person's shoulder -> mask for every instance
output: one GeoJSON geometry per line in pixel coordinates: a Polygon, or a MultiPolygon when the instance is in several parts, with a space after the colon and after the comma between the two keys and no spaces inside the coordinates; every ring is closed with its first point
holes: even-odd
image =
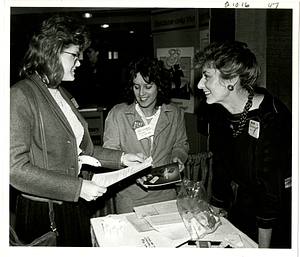
{"type": "Polygon", "coordinates": [[[162,107],[161,111],[167,116],[169,117],[169,119],[180,121],[185,118],[185,113],[183,109],[177,104],[172,103],[168,104],[163,104],[162,107]]]}
{"type": "Polygon", "coordinates": [[[266,90],[265,89],[263,102],[261,104],[259,110],[260,110],[261,122],[265,124],[271,124],[271,126],[279,126],[279,124],[285,124],[285,126],[291,127],[292,115],[291,111],[288,108],[284,103],[277,98],[275,97],[266,90]]]}
{"type": "Polygon", "coordinates": [[[17,82],[17,83],[12,86],[11,85],[10,92],[11,96],[13,94],[17,94],[19,93],[28,94],[26,93],[30,91],[28,89],[30,81],[28,79],[24,79],[17,82]]]}
{"type": "Polygon", "coordinates": [[[27,84],[26,80],[28,79],[21,79],[23,80],[19,80],[18,82],[11,86],[11,89],[15,89],[18,88],[23,87],[25,87],[23,86],[27,84]]]}
{"type": "Polygon", "coordinates": [[[162,106],[162,110],[165,111],[171,111],[175,113],[179,113],[183,112],[183,109],[177,104],[175,104],[171,102],[172,103],[167,104],[163,104],[162,106]]]}
{"type": "Polygon", "coordinates": [[[132,105],[128,105],[127,103],[119,103],[112,107],[111,111],[118,113],[122,112],[126,112],[132,109],[132,105]]]}
{"type": "Polygon", "coordinates": [[[287,106],[280,100],[276,97],[274,96],[265,89],[261,89],[264,95],[264,97],[261,107],[263,107],[267,113],[271,112],[275,114],[280,114],[287,115],[291,114],[291,113],[287,106]]]}
{"type": "Polygon", "coordinates": [[[288,108],[282,101],[275,97],[273,99],[273,104],[274,108],[276,111],[276,112],[286,115],[290,115],[291,113],[291,112],[288,108]]]}

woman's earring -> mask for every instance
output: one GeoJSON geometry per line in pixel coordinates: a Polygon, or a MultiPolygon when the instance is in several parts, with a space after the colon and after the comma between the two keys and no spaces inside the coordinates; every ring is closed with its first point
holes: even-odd
{"type": "Polygon", "coordinates": [[[234,86],[232,85],[228,85],[227,87],[229,91],[233,91],[234,90],[234,86]]]}

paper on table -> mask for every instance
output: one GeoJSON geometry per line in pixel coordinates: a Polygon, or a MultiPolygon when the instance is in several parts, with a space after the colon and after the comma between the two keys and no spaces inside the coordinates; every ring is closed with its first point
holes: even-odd
{"type": "Polygon", "coordinates": [[[152,216],[156,215],[172,213],[178,212],[176,201],[177,200],[171,200],[169,201],[161,202],[157,203],[140,206],[134,207],[134,210],[138,217],[140,218],[148,216],[152,216]]]}
{"type": "Polygon", "coordinates": [[[142,232],[145,228],[145,224],[149,224],[148,226],[154,229],[159,232],[163,235],[172,240],[180,240],[181,243],[191,238],[183,223],[180,215],[177,208],[176,200],[170,200],[168,201],[155,203],[136,207],[133,208],[136,214],[134,219],[130,221],[137,231],[142,232]]]}
{"type": "Polygon", "coordinates": [[[145,220],[147,220],[151,226],[155,228],[155,227],[165,225],[169,225],[178,223],[182,223],[182,219],[179,213],[178,212],[176,213],[172,213],[164,214],[160,215],[150,216],[145,217],[145,220]]]}
{"type": "Polygon", "coordinates": [[[150,225],[146,220],[142,218],[139,218],[135,215],[137,214],[129,214],[131,215],[126,216],[127,219],[135,229],[139,232],[145,232],[149,231],[154,230],[154,228],[150,226],[150,225]]]}
{"type": "Polygon", "coordinates": [[[150,157],[147,159],[142,163],[131,166],[120,170],[109,172],[97,174],[94,175],[92,179],[96,184],[100,186],[107,187],[120,181],[146,168],[151,166],[152,162],[152,157],[150,157]]]}
{"type": "Polygon", "coordinates": [[[167,237],[172,240],[176,240],[181,239],[187,240],[190,239],[190,236],[182,221],[182,219],[179,213],[177,212],[173,212],[175,213],[161,214],[163,215],[148,216],[144,218],[154,229],[167,237]]]}
{"type": "Polygon", "coordinates": [[[159,226],[155,227],[156,232],[157,231],[168,238],[172,240],[176,240],[183,239],[182,243],[183,242],[186,241],[190,239],[190,235],[183,223],[175,223],[171,225],[167,225],[159,226]]]}

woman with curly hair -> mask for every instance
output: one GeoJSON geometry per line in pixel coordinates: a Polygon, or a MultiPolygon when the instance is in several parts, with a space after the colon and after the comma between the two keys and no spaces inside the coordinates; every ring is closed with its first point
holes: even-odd
{"type": "MultiPolygon", "coordinates": [[[[164,63],[155,59],[147,58],[143,58],[138,61],[130,64],[130,69],[128,83],[125,87],[125,96],[126,102],[115,106],[111,110],[108,115],[105,122],[104,141],[103,147],[121,150],[125,152],[142,153],[148,157],[152,156],[153,162],[153,167],[155,167],[175,162],[179,163],[180,171],[184,170],[184,163],[187,159],[189,148],[187,137],[183,110],[170,102],[171,77],[169,71],[164,67],[164,63]]],[[[148,189],[143,186],[144,177],[137,179],[128,179],[122,184],[116,198],[116,207],[117,213],[133,212],[133,207],[168,200],[176,199],[176,191],[173,185],[164,187],[157,189],[148,189]]]]}
{"type": "Polygon", "coordinates": [[[37,238],[50,231],[49,208],[48,204],[52,201],[55,216],[54,221],[58,232],[57,241],[57,246],[91,246],[90,223],[90,214],[86,205],[88,201],[94,200],[103,195],[107,189],[99,186],[90,180],[90,173],[81,171],[83,154],[87,160],[92,156],[101,162],[102,166],[114,169],[137,162],[141,162],[144,159],[134,154],[125,154],[120,151],[100,148],[94,149],[88,130],[87,123],[68,97],[68,93],[59,85],[61,81],[74,81],[75,69],[80,66],[79,55],[90,43],[90,36],[88,30],[72,18],[60,16],[55,16],[43,22],[41,29],[38,34],[33,36],[19,73],[24,79],[11,87],[10,100],[10,185],[18,191],[16,209],[16,221],[15,230],[20,240],[28,244],[37,238]]]}

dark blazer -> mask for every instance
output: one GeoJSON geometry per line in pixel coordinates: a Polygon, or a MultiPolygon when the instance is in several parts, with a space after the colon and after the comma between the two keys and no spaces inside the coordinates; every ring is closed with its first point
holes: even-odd
{"type": "MultiPolygon", "coordinates": [[[[15,84],[11,89],[10,96],[10,184],[23,193],[44,198],[49,198],[62,201],[78,201],[82,184],[82,179],[78,177],[78,155],[75,136],[68,122],[63,113],[38,75],[34,75],[15,84]],[[42,114],[47,147],[47,153],[49,165],[49,169],[44,168],[42,145],[41,141],[40,120],[38,117],[37,103],[42,114]]],[[[101,162],[102,166],[113,169],[117,169],[121,168],[120,161],[121,151],[110,150],[100,147],[95,151],[88,131],[88,127],[87,123],[67,96],[66,93],[62,87],[58,87],[62,95],[68,103],[84,127],[84,136],[81,144],[82,154],[93,156],[101,162]]]]}

